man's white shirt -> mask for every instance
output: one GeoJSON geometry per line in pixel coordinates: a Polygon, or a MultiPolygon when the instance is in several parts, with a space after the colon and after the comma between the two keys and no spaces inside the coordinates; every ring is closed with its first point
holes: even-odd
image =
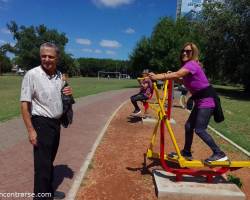
{"type": "Polygon", "coordinates": [[[64,86],[64,82],[62,79],[62,75],[59,71],[52,77],[46,74],[42,67],[38,66],[28,71],[25,75],[22,82],[21,93],[20,101],[24,101],[31,102],[31,114],[46,117],[53,118],[57,119],[61,117],[63,110],[61,95],[61,90],[64,86]]]}

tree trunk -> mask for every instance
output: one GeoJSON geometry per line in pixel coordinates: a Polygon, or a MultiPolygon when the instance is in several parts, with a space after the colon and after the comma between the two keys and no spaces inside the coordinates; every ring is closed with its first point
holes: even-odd
{"type": "Polygon", "coordinates": [[[244,85],[244,91],[249,97],[250,95],[250,82],[244,85]]]}

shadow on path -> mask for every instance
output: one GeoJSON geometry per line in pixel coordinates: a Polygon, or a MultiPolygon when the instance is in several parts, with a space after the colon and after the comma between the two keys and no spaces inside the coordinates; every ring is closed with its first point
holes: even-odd
{"type": "Polygon", "coordinates": [[[142,122],[142,117],[138,116],[131,116],[127,117],[128,122],[127,120],[127,122],[132,123],[142,122]]]}
{"type": "Polygon", "coordinates": [[[56,165],[54,168],[54,181],[53,186],[54,184],[54,188],[56,191],[58,187],[63,183],[65,177],[66,178],[72,179],[74,175],[74,173],[71,168],[68,167],[68,165],[56,165]]]}

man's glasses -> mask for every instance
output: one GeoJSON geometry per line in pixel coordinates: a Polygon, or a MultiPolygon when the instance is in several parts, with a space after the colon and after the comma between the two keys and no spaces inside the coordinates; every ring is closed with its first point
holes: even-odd
{"type": "Polygon", "coordinates": [[[192,50],[184,50],[184,48],[181,52],[183,55],[184,51],[187,55],[190,55],[192,52],[192,50]]]}

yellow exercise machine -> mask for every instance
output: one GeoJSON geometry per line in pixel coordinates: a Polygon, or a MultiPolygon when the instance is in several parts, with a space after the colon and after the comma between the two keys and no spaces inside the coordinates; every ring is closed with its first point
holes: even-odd
{"type": "Polygon", "coordinates": [[[147,151],[147,158],[160,158],[162,166],[165,170],[171,173],[176,174],[176,180],[180,182],[183,178],[183,175],[202,176],[206,177],[208,183],[213,181],[213,177],[221,175],[230,170],[231,171],[239,169],[245,167],[250,167],[250,161],[216,161],[209,163],[199,160],[187,160],[182,156],[170,124],[170,119],[172,103],[172,81],[169,80],[165,82],[164,86],[166,90],[165,96],[161,99],[159,92],[155,82],[153,85],[158,104],[157,103],[157,108],[150,105],[156,113],[157,111],[158,119],[154,129],[150,145],[147,151]],[[166,127],[167,129],[176,152],[175,154],[165,154],[165,141],[164,137],[166,127]],[[152,151],[156,141],[156,135],[158,130],[160,126],[160,153],[152,151]],[[173,168],[169,166],[166,161],[178,163],[179,168],[173,168]],[[165,110],[165,102],[167,99],[167,110],[165,110]],[[198,169],[202,167],[204,169],[198,169]]]}

